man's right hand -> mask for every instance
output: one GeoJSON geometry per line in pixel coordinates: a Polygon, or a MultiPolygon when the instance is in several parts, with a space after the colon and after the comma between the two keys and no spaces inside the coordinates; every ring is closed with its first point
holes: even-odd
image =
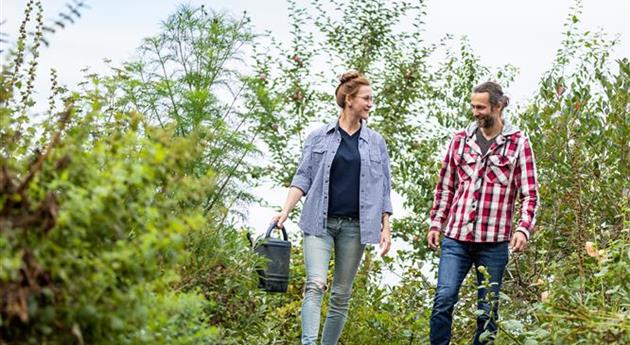
{"type": "Polygon", "coordinates": [[[277,226],[279,228],[283,228],[283,224],[284,222],[288,217],[288,212],[286,212],[282,211],[274,216],[272,219],[271,223],[277,223],[276,227],[277,226]]]}
{"type": "Polygon", "coordinates": [[[439,245],[440,237],[440,231],[436,230],[430,230],[427,235],[427,242],[430,249],[434,250],[438,249],[439,245]]]}

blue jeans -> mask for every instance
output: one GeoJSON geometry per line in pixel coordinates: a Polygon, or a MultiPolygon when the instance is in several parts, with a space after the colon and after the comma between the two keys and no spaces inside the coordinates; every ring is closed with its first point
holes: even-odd
{"type": "Polygon", "coordinates": [[[327,284],[328,268],[333,248],[335,253],[335,265],[328,313],[326,318],[322,335],[322,345],[333,345],[338,343],[347,315],[354,280],[366,245],[361,244],[359,221],[355,219],[330,217],[327,222],[327,232],[322,236],[304,235],[304,257],[307,277],[301,315],[302,319],[302,344],[314,345],[317,341],[320,323],[321,303],[327,284]]]}
{"type": "MultiPolygon", "coordinates": [[[[444,345],[449,344],[451,337],[452,315],[454,307],[458,299],[458,295],[461,284],[473,264],[477,268],[484,265],[490,275],[491,288],[494,296],[492,315],[490,315],[490,303],[486,299],[486,288],[478,288],[478,309],[485,312],[477,318],[477,328],[473,344],[480,344],[479,337],[486,329],[496,335],[496,320],[498,316],[498,298],[503,274],[508,261],[508,242],[492,243],[480,243],[462,242],[444,236],[442,243],[442,251],[440,259],[438,275],[438,283],[430,323],[430,344],[435,345],[444,345]]],[[[478,286],[483,280],[483,275],[477,271],[476,272],[478,286]]]]}

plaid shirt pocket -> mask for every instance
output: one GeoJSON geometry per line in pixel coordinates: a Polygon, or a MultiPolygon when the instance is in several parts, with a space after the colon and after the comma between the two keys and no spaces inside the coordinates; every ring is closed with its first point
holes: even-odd
{"type": "Polygon", "coordinates": [[[501,155],[489,155],[488,158],[488,168],[485,176],[486,182],[490,184],[499,183],[502,185],[507,186],[509,182],[510,177],[514,164],[516,157],[513,157],[501,155]]]}
{"type": "Polygon", "coordinates": [[[455,161],[457,165],[457,172],[458,176],[461,181],[467,180],[473,178],[475,174],[475,168],[477,163],[476,158],[472,156],[469,152],[465,152],[460,156],[455,156],[455,161]]]}

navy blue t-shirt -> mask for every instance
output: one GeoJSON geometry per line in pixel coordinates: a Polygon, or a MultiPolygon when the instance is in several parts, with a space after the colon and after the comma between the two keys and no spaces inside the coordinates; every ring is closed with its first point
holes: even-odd
{"type": "Polygon", "coordinates": [[[338,127],[341,137],[340,144],[331,166],[329,190],[329,199],[328,212],[329,216],[339,216],[359,218],[359,182],[361,164],[361,160],[358,145],[361,128],[351,136],[340,127],[338,127]]]}

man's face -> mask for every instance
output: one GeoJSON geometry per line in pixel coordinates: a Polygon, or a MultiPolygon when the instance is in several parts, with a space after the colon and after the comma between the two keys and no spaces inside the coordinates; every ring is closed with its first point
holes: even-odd
{"type": "Polygon", "coordinates": [[[472,93],[471,98],[471,106],[473,114],[480,128],[489,128],[493,127],[496,122],[500,119],[500,106],[492,107],[489,101],[489,94],[486,92],[482,92],[480,93],[472,93]]]}

